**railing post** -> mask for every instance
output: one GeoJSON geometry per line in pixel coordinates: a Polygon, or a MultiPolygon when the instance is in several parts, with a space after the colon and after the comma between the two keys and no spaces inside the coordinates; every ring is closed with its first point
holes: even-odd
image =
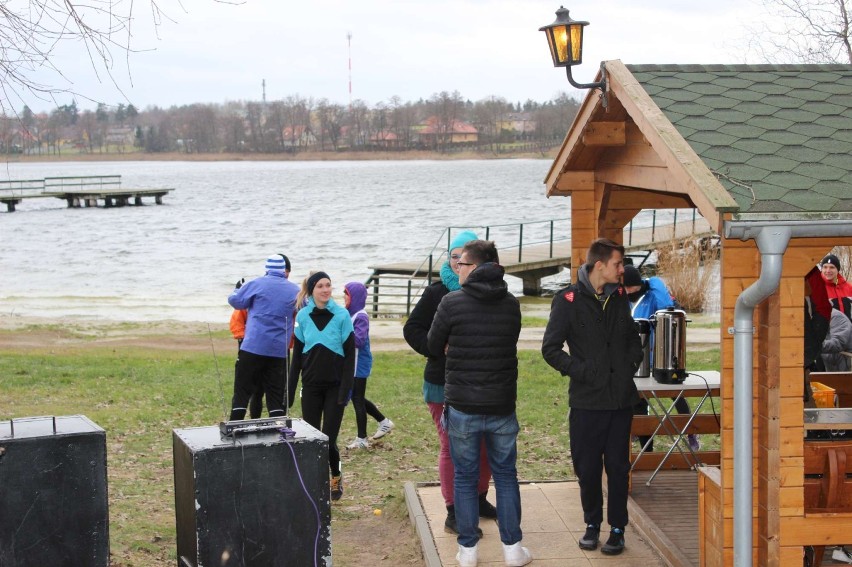
{"type": "Polygon", "coordinates": [[[550,223],[550,231],[549,254],[549,258],[553,258],[554,236],[554,222],[551,218],[550,223]]]}
{"type": "Polygon", "coordinates": [[[653,208],[652,213],[652,222],[651,243],[655,242],[656,214],[657,210],[653,208]]]}
{"type": "Polygon", "coordinates": [[[520,263],[522,260],[523,234],[523,227],[524,227],[523,223],[520,223],[519,239],[518,256],[518,262],[520,263]]]}
{"type": "Polygon", "coordinates": [[[427,280],[429,285],[433,284],[432,283],[433,263],[433,254],[429,254],[428,259],[428,265],[427,280]]]}
{"type": "Polygon", "coordinates": [[[379,307],[379,279],[377,276],[374,280],[373,289],[373,318],[377,318],[379,307]]]}
{"type": "Polygon", "coordinates": [[[411,309],[412,291],[412,283],[409,278],[407,285],[407,290],[406,313],[406,317],[410,316],[411,309]]]}
{"type": "Polygon", "coordinates": [[[629,223],[628,236],[628,246],[632,246],[632,242],[633,224],[633,219],[631,219],[629,223]]]}
{"type": "Polygon", "coordinates": [[[694,235],[695,231],[696,223],[697,209],[693,208],[692,221],[692,232],[694,235]]]}
{"type": "Polygon", "coordinates": [[[677,217],[678,209],[675,208],[674,210],[672,228],[672,238],[674,241],[677,237],[677,231],[676,227],[677,221],[677,217]]]}
{"type": "Polygon", "coordinates": [[[490,226],[486,226],[486,228],[485,241],[490,240],[490,226]]]}

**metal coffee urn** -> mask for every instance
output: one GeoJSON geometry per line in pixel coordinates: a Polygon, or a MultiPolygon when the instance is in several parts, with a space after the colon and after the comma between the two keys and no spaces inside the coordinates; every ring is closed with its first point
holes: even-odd
{"type": "Polygon", "coordinates": [[[653,363],[653,377],[658,382],[666,384],[678,384],[683,382],[686,377],[685,363],[686,351],[686,312],[672,307],[657,311],[654,316],[655,326],[655,339],[653,363]]]}
{"type": "Polygon", "coordinates": [[[638,318],[634,320],[638,334],[639,333],[642,345],[643,359],[634,375],[635,378],[646,378],[650,376],[651,372],[652,324],[650,320],[642,318],[638,318]]]}

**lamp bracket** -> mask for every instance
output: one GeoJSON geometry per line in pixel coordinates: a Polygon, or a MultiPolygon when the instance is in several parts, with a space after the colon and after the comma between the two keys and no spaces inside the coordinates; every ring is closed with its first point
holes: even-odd
{"type": "Polygon", "coordinates": [[[571,71],[571,66],[566,66],[566,71],[568,80],[571,85],[578,89],[601,89],[601,97],[602,105],[605,109],[607,105],[606,70],[605,62],[601,62],[600,68],[601,72],[601,80],[598,82],[588,83],[584,84],[578,83],[573,79],[571,71]]]}

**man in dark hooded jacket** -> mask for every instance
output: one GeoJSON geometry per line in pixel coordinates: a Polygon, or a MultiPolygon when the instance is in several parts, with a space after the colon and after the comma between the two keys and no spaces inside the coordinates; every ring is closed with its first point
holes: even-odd
{"type": "Polygon", "coordinates": [[[551,312],[542,343],[542,353],[547,363],[569,378],[569,425],[570,447],[574,469],[579,481],[586,533],[579,541],[581,549],[592,550],[598,547],[600,527],[603,520],[602,469],[606,468],[608,487],[607,519],[611,527],[610,537],[601,549],[602,553],[613,555],[621,553],[624,547],[624,529],[628,522],[627,503],[630,464],[629,451],[632,408],[640,400],[633,376],[643,357],[640,338],[634,326],[625,289],[619,282],[624,271],[623,262],[624,247],[608,239],[598,239],[592,243],[583,266],[578,271],[578,282],[558,292],[552,301],[551,312]],[[570,354],[562,349],[567,342],[570,354]]]}
{"type": "Polygon", "coordinates": [[[497,496],[497,513],[500,538],[503,544],[505,565],[522,566],[532,561],[532,556],[522,543],[520,494],[516,468],[518,424],[516,413],[518,366],[517,343],[521,327],[521,312],[518,300],[509,293],[493,242],[474,240],[465,244],[457,264],[461,290],[449,293],[441,300],[427,337],[428,348],[433,357],[446,353],[445,396],[445,427],[449,437],[450,452],[454,466],[454,496],[458,535],[458,562],[461,567],[476,566],[477,558],[479,504],[478,483],[480,468],[480,448],[484,438],[497,496]]]}

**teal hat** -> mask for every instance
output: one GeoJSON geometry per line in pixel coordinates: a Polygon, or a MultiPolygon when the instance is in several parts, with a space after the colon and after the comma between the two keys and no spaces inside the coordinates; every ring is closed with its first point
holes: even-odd
{"type": "Polygon", "coordinates": [[[456,235],[450,243],[449,250],[462,247],[467,243],[474,240],[478,240],[478,236],[474,232],[469,230],[465,230],[456,235]]]}

